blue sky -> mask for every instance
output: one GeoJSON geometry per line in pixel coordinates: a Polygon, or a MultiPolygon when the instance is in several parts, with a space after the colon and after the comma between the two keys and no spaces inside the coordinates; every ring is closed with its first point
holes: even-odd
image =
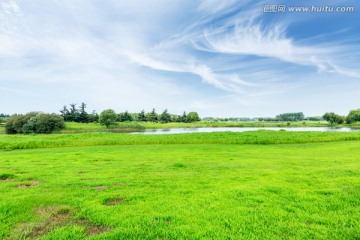
{"type": "Polygon", "coordinates": [[[89,111],[112,108],[118,112],[127,110],[131,112],[148,111],[155,107],[159,113],[165,109],[179,114],[185,111],[198,111],[200,116],[229,117],[248,117],[273,116],[285,112],[303,112],[308,116],[321,115],[329,110],[346,115],[349,110],[360,108],[360,1],[314,0],[291,0],[283,1],[271,0],[219,1],[213,0],[193,1],[187,0],[115,1],[81,0],[77,1],[67,0],[58,1],[46,0],[27,1],[23,0],[0,0],[0,113],[24,113],[35,110],[47,112],[57,112],[65,104],[86,102],[89,111]],[[290,6],[354,6],[354,12],[313,13],[303,12],[265,13],[261,11],[263,5],[280,4],[290,6]]]}

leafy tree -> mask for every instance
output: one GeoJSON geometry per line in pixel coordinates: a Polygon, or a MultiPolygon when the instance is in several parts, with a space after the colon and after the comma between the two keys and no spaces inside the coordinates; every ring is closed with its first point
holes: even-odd
{"type": "Polygon", "coordinates": [[[347,117],[347,121],[348,123],[359,122],[360,120],[360,109],[356,109],[358,110],[351,110],[347,117]]]}
{"type": "Polygon", "coordinates": [[[175,114],[171,114],[171,122],[179,122],[179,120],[180,116],[175,114]]]}
{"type": "Polygon", "coordinates": [[[326,121],[328,121],[331,125],[335,123],[341,124],[344,123],[345,119],[345,117],[338,115],[332,112],[328,112],[324,114],[323,117],[326,121]]]}
{"type": "Polygon", "coordinates": [[[18,116],[13,116],[13,117],[7,120],[5,126],[5,132],[8,134],[16,134],[17,132],[13,126],[14,123],[17,117],[18,116]]]}
{"type": "Polygon", "coordinates": [[[15,115],[9,119],[6,123],[5,127],[6,129],[6,133],[10,134],[23,133],[48,133],[65,128],[64,120],[62,116],[55,114],[50,114],[34,112],[30,112],[25,115],[15,115]]]}
{"type": "Polygon", "coordinates": [[[304,114],[302,112],[299,112],[295,113],[285,113],[277,115],[276,118],[281,120],[282,121],[300,121],[304,120],[304,114]]]}
{"type": "Polygon", "coordinates": [[[187,117],[187,122],[194,122],[199,121],[201,120],[197,112],[191,112],[187,115],[186,119],[187,117]]]}
{"type": "Polygon", "coordinates": [[[171,121],[171,116],[168,112],[166,108],[160,116],[159,115],[159,120],[163,123],[167,123],[171,121]]]}
{"type": "Polygon", "coordinates": [[[56,114],[48,114],[40,113],[34,117],[30,118],[28,122],[24,125],[22,129],[23,133],[51,133],[51,132],[60,130],[65,128],[65,125],[63,117],[56,114]]]}
{"type": "Polygon", "coordinates": [[[108,128],[116,122],[117,116],[114,110],[110,109],[108,109],[103,111],[102,111],[99,117],[99,123],[106,126],[106,128],[108,128]]]}
{"type": "Polygon", "coordinates": [[[147,121],[152,122],[158,122],[158,113],[157,115],[156,111],[154,107],[153,110],[149,113],[146,114],[146,117],[147,121]]]}
{"type": "Polygon", "coordinates": [[[145,112],[143,109],[137,116],[137,120],[140,121],[145,122],[146,120],[145,112]]]}
{"type": "Polygon", "coordinates": [[[20,115],[15,115],[9,119],[8,120],[5,125],[5,129],[7,134],[10,134],[23,133],[22,127],[28,122],[30,118],[35,116],[39,113],[37,112],[30,112],[25,115],[19,114],[20,115]]]}

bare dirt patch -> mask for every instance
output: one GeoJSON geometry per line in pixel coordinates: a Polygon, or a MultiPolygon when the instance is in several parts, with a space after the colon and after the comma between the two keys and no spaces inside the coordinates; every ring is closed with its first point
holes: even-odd
{"type": "Polygon", "coordinates": [[[109,227],[97,225],[92,224],[88,219],[82,218],[75,222],[77,223],[75,224],[85,227],[85,232],[87,236],[93,235],[97,235],[111,230],[109,227]]]}
{"type": "Polygon", "coordinates": [[[53,213],[60,208],[57,206],[47,206],[45,207],[40,207],[35,209],[35,212],[38,216],[43,217],[48,217],[53,213]]]}
{"type": "Polygon", "coordinates": [[[31,181],[33,182],[18,185],[17,187],[20,188],[27,188],[34,187],[38,185],[39,185],[39,183],[35,181],[31,181]]]}
{"type": "MultiPolygon", "coordinates": [[[[71,219],[73,215],[70,208],[66,207],[61,207],[63,208],[59,208],[54,212],[50,213],[50,214],[49,218],[48,216],[45,221],[41,223],[37,223],[34,227],[31,233],[29,233],[27,237],[31,239],[40,237],[52,231],[54,228],[65,225],[70,222],[71,219]]],[[[50,210],[52,208],[50,208],[46,210],[50,210]]]]}
{"type": "Polygon", "coordinates": [[[122,183],[116,183],[112,185],[116,186],[126,186],[126,184],[122,183]]]}

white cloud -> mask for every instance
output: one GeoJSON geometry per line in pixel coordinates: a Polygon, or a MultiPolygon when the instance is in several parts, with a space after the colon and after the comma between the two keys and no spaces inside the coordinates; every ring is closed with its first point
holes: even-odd
{"type": "Polygon", "coordinates": [[[47,1],[36,4],[30,1],[17,1],[11,0],[0,3],[0,78],[3,93],[7,88],[30,103],[28,91],[35,95],[43,96],[48,100],[36,102],[45,106],[52,101],[65,103],[85,100],[99,109],[108,104],[113,106],[117,104],[128,105],[130,111],[138,106],[166,108],[174,107],[177,111],[187,110],[184,106],[213,111],[223,111],[232,107],[261,105],[274,96],[279,96],[290,89],[299,87],[299,82],[306,77],[330,76],[329,73],[357,78],[360,74],[356,68],[359,59],[354,50],[359,45],[355,42],[352,47],[343,42],[327,40],[325,36],[299,40],[288,35],[288,23],[280,19],[276,22],[263,22],[258,2],[248,1],[225,1],[205,0],[198,2],[176,0],[169,4],[168,0],[140,1],[75,1],[47,1]],[[232,97],[220,98],[230,93],[232,97]],[[220,103],[224,100],[232,103],[220,103]],[[216,104],[215,98],[220,100],[216,104]]]}
{"type": "Polygon", "coordinates": [[[9,0],[11,1],[8,1],[1,3],[1,7],[3,11],[7,14],[13,15],[11,14],[20,15],[22,14],[21,11],[20,7],[18,5],[15,1],[9,0]]]}

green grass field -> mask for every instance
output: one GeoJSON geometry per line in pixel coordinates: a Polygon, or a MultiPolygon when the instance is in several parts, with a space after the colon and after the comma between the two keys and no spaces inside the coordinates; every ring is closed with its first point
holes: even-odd
{"type": "Polygon", "coordinates": [[[244,133],[210,133],[148,136],[108,133],[93,133],[15,136],[0,135],[0,239],[240,239],[360,239],[360,133],[316,133],[257,131],[244,133]]]}

